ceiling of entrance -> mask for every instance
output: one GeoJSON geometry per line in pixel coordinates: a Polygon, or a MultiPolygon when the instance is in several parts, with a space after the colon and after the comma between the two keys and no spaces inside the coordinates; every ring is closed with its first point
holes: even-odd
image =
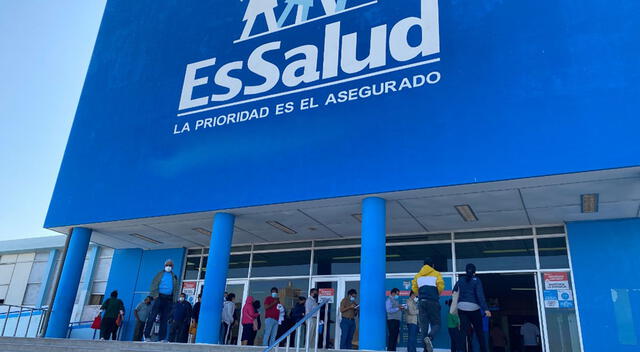
{"type": "MultiPolygon", "coordinates": [[[[640,217],[640,167],[484,183],[376,194],[388,201],[387,230],[389,234],[418,233],[515,226],[560,224],[569,221],[640,217]],[[598,213],[581,213],[581,194],[599,194],[598,213]],[[477,217],[477,221],[465,222],[454,206],[469,204],[477,217]]],[[[233,244],[277,242],[316,239],[335,239],[358,236],[360,232],[360,203],[364,196],[359,196],[228,210],[237,216],[233,244]],[[267,223],[275,221],[296,232],[288,233],[267,223]]],[[[92,241],[109,247],[157,249],[166,248],[207,246],[209,242],[212,219],[215,212],[202,213],[150,218],[86,225],[94,230],[92,241]]],[[[66,232],[68,228],[58,228],[57,231],[66,232]]]]}

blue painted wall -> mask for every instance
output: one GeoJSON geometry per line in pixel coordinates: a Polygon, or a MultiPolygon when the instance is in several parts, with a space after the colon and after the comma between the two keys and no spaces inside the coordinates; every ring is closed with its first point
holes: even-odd
{"type": "MultiPolygon", "coordinates": [[[[318,71],[322,71],[326,25],[341,22],[340,35],[357,33],[357,59],[367,58],[372,27],[387,25],[387,34],[402,19],[421,16],[421,4],[434,2],[419,0],[379,0],[375,4],[323,18],[319,1],[310,11],[314,21],[238,43],[247,6],[260,2],[219,0],[202,1],[110,0],[107,4],[45,225],[49,227],[233,208],[305,200],[638,165],[637,131],[640,127],[640,66],[638,62],[640,23],[640,1],[581,0],[439,1],[439,53],[420,55],[401,62],[385,51],[386,65],[351,73],[338,68],[336,76],[287,88],[281,81],[263,95],[239,95],[229,101],[210,103],[208,107],[309,87],[436,59],[441,61],[299,93],[180,117],[179,104],[187,65],[216,57],[216,64],[199,70],[196,76],[209,82],[193,89],[193,99],[227,92],[226,88],[214,83],[217,71],[229,62],[243,65],[229,74],[246,86],[263,84],[265,79],[248,70],[248,59],[255,49],[272,42],[282,47],[263,56],[282,71],[303,54],[285,60],[285,52],[307,44],[318,48],[318,71]],[[436,71],[442,75],[439,83],[336,104],[324,104],[331,93],[401,80],[436,71]],[[271,108],[269,117],[174,135],[174,126],[214,117],[263,107],[271,108]],[[275,115],[275,105],[291,102],[298,108],[289,114],[275,115]],[[318,108],[301,110],[301,99],[313,97],[318,108]]],[[[421,43],[422,32],[416,27],[408,35],[411,46],[421,43]]],[[[264,16],[259,16],[254,33],[265,30],[264,16]]],[[[362,4],[368,0],[348,0],[348,8],[362,4]]],[[[287,2],[278,0],[277,14],[281,14],[287,2]]],[[[436,24],[429,20],[427,33],[434,33],[436,24]]],[[[273,67],[266,64],[255,64],[263,69],[273,67]]]]}
{"type": "Polygon", "coordinates": [[[135,323],[135,318],[133,314],[133,309],[148,295],[150,283],[157,272],[163,269],[164,260],[171,259],[174,261],[174,271],[180,278],[184,261],[185,251],[184,247],[175,249],[153,250],[131,249],[116,250],[113,257],[112,264],[105,293],[107,299],[111,291],[118,290],[120,299],[122,299],[126,310],[123,328],[120,339],[127,341],[132,340],[135,323]]]}
{"type": "Polygon", "coordinates": [[[638,352],[640,348],[640,219],[619,220],[569,223],[567,228],[580,315],[585,352],[598,352],[608,350],[622,352],[638,352]]]}

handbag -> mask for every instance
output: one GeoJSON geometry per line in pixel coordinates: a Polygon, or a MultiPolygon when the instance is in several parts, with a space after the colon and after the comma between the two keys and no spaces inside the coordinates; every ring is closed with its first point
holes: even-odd
{"type": "Polygon", "coordinates": [[[452,300],[450,309],[449,313],[453,315],[457,315],[458,314],[458,310],[457,306],[458,306],[459,295],[459,291],[454,291],[452,295],[452,300]]]}
{"type": "Polygon", "coordinates": [[[101,328],[101,315],[97,315],[94,319],[94,320],[91,326],[91,329],[95,329],[97,330],[101,328]]]}

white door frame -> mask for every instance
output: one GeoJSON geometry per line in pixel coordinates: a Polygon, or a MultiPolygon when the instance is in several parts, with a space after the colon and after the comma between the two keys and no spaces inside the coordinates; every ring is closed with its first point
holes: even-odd
{"type": "MultiPolygon", "coordinates": [[[[244,285],[242,297],[238,299],[240,299],[241,308],[244,304],[249,292],[249,279],[227,279],[225,287],[231,285],[244,285]]],[[[237,345],[240,346],[241,344],[241,336],[243,327],[241,323],[242,315],[242,307],[241,309],[239,319],[238,325],[239,323],[238,338],[237,345]]]]}
{"type": "Polygon", "coordinates": [[[341,332],[340,325],[341,315],[339,309],[340,303],[346,295],[346,282],[356,281],[360,282],[360,275],[334,275],[330,276],[312,277],[312,287],[316,288],[318,282],[337,282],[336,295],[336,301],[333,308],[335,312],[334,341],[334,349],[339,349],[339,343],[341,336],[341,332]]]}

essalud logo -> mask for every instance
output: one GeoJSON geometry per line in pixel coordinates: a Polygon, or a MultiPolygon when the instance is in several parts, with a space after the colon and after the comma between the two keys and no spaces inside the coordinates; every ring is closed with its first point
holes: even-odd
{"type": "MultiPolygon", "coordinates": [[[[257,46],[246,59],[229,62],[221,65],[213,76],[213,86],[209,83],[210,77],[198,75],[198,70],[218,65],[216,57],[188,64],[185,71],[179,106],[179,116],[251,102],[272,97],[268,93],[281,83],[292,93],[303,87],[308,90],[318,81],[328,81],[315,87],[342,83],[338,76],[350,75],[349,81],[375,73],[383,73],[405,69],[440,60],[436,59],[422,61],[416,60],[440,53],[439,33],[438,0],[405,0],[420,2],[420,17],[410,16],[402,19],[392,26],[385,24],[370,28],[369,55],[363,59],[357,58],[358,32],[342,34],[340,21],[329,22],[325,27],[322,47],[311,44],[299,46],[285,51],[281,57],[286,61],[283,68],[263,57],[268,53],[281,51],[282,41],[271,41],[257,46]],[[241,78],[245,70],[261,78],[264,82],[257,85],[245,85],[241,78]],[[409,31],[415,27],[420,28],[421,38],[419,45],[412,45],[409,41],[409,31]],[[211,85],[212,95],[193,97],[195,87],[211,85]],[[241,101],[227,102],[239,97],[244,97],[241,101]],[[184,111],[194,108],[202,108],[195,111],[184,111]],[[405,64],[409,61],[418,61],[411,64],[405,64]],[[388,59],[389,53],[393,60],[388,59]]],[[[234,43],[257,40],[267,35],[271,38],[281,31],[292,30],[313,20],[330,19],[351,11],[359,11],[387,0],[375,0],[355,6],[348,7],[347,0],[320,0],[325,14],[315,18],[309,18],[309,10],[314,4],[314,0],[284,0],[285,8],[278,17],[275,13],[279,0],[249,0],[242,20],[244,24],[243,31],[234,43]],[[267,32],[257,33],[253,30],[257,21],[265,21],[267,32]],[[294,15],[293,24],[287,24],[294,15]]]]}

